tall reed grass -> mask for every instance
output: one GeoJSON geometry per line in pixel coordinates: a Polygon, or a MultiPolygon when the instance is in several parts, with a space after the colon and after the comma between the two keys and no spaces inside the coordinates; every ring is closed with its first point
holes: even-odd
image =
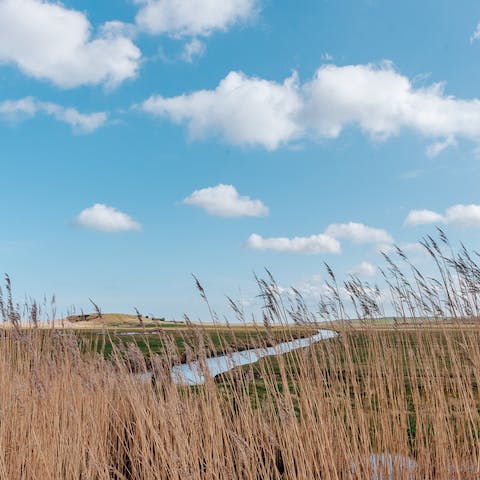
{"type": "MultiPolygon", "coordinates": [[[[424,245],[438,271],[435,278],[422,274],[400,249],[396,253],[403,267],[387,256],[384,274],[396,320],[376,328],[370,324],[385,315],[385,299],[380,287],[370,286],[353,277],[341,285],[328,267],[330,295],[322,299],[317,312],[309,308],[297,290],[286,300],[271,277],[257,279],[264,304],[262,324],[268,330],[273,323],[308,324],[328,319],[340,335],[334,339],[232,371],[219,378],[207,378],[204,386],[185,387],[171,383],[171,358],[179,353],[167,332],[162,333],[168,348],[162,355],[150,354],[147,359],[133,346],[127,351],[116,350],[109,360],[81,343],[74,332],[39,328],[39,308],[35,303],[26,309],[14,303],[9,280],[0,302],[5,325],[0,336],[0,479],[263,479],[480,479],[480,329],[477,322],[480,303],[480,269],[467,249],[454,253],[442,231],[438,240],[427,238],[424,245]],[[154,382],[144,382],[137,373],[148,369],[152,369],[154,382]]],[[[199,340],[189,356],[200,359],[211,346],[200,328],[192,326],[199,340]]],[[[232,302],[235,314],[241,316],[241,309],[232,302]]]]}

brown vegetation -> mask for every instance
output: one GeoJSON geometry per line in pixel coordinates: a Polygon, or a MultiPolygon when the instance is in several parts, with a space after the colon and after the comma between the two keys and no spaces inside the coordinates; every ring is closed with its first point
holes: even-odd
{"type": "MultiPolygon", "coordinates": [[[[445,319],[459,323],[478,319],[480,271],[466,250],[449,256],[429,240],[426,245],[439,268],[440,281],[426,278],[404,259],[411,270],[406,275],[388,258],[389,270],[386,274],[397,319],[427,319],[438,326],[434,331],[426,326],[407,332],[394,323],[380,330],[365,328],[372,318],[385,316],[377,290],[351,278],[343,287],[351,296],[362,330],[351,324],[332,271],[331,296],[321,301],[320,315],[336,318],[340,337],[226,374],[220,379],[207,379],[206,385],[189,389],[171,383],[170,358],[177,353],[173,340],[165,353],[149,358],[155,382],[146,382],[131,372],[146,369],[142,353],[132,345],[127,352],[116,351],[110,361],[79,343],[76,334],[35,329],[19,329],[22,317],[10,294],[10,285],[0,304],[4,319],[14,325],[0,337],[0,478],[11,479],[266,479],[355,479],[384,478],[475,479],[480,477],[480,394],[480,328],[442,328],[445,319]]],[[[299,294],[286,303],[271,279],[258,280],[265,303],[264,322],[267,328],[273,321],[307,323],[320,318],[307,307],[299,294]]],[[[205,345],[199,328],[198,351],[190,353],[201,358],[205,345]]]]}

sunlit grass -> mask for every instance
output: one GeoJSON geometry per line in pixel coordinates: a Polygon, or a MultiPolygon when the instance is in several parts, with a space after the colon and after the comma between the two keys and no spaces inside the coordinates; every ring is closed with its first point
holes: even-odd
{"type": "Polygon", "coordinates": [[[39,328],[39,306],[17,307],[8,284],[0,305],[5,324],[0,337],[0,478],[11,479],[269,479],[354,479],[385,478],[476,479],[480,477],[480,324],[478,315],[480,270],[467,252],[446,256],[437,244],[427,243],[440,270],[438,281],[425,278],[406,261],[410,270],[405,273],[390,260],[388,273],[396,322],[381,321],[388,316],[378,301],[378,290],[351,278],[341,288],[331,271],[331,296],[322,299],[317,311],[308,308],[298,292],[286,300],[271,278],[259,280],[260,294],[265,304],[261,326],[207,329],[189,323],[183,328],[125,336],[121,332],[75,331],[39,328]],[[194,388],[173,384],[170,369],[175,362],[205,359],[209,355],[242,347],[263,346],[309,331],[330,318],[339,336],[281,356],[263,359],[252,365],[235,369],[194,388]],[[352,294],[353,308],[345,303],[340,288],[352,294]],[[151,371],[153,380],[145,381],[138,373],[151,371]]]}

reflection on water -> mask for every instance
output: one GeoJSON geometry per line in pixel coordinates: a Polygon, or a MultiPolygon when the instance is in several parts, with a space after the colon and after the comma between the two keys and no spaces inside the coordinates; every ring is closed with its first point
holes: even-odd
{"type": "Polygon", "coordinates": [[[338,333],[330,330],[321,330],[311,337],[293,340],[288,342],[281,343],[271,347],[265,348],[259,348],[241,351],[226,355],[222,355],[186,364],[177,365],[172,368],[172,379],[177,384],[190,386],[195,385],[200,385],[204,383],[206,375],[215,376],[228,371],[235,367],[254,363],[263,357],[286,353],[297,349],[306,347],[316,342],[338,336],[338,333]]]}

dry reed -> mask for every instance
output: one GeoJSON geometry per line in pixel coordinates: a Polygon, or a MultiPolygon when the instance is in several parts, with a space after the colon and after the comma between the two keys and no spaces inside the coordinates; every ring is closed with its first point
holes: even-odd
{"type": "MultiPolygon", "coordinates": [[[[297,290],[289,300],[280,294],[271,275],[257,281],[265,304],[262,322],[267,329],[274,323],[307,324],[328,318],[340,334],[338,338],[224,374],[220,379],[208,378],[204,386],[189,388],[171,383],[170,358],[179,355],[168,333],[162,333],[169,347],[164,354],[145,357],[132,345],[127,353],[117,349],[109,360],[82,344],[73,332],[38,329],[39,306],[24,308],[14,303],[9,280],[0,301],[3,319],[14,327],[2,330],[0,340],[0,479],[256,479],[473,479],[480,478],[480,395],[480,329],[477,325],[480,302],[480,270],[468,250],[453,253],[442,231],[438,240],[427,238],[423,244],[439,271],[435,279],[424,276],[399,249],[398,258],[407,266],[401,268],[387,255],[384,274],[396,320],[377,329],[369,324],[385,315],[380,288],[351,277],[340,287],[331,268],[327,269],[331,294],[320,302],[318,312],[312,312],[297,290]],[[153,370],[154,382],[144,382],[134,372],[148,369],[153,370]],[[30,321],[30,328],[21,328],[24,320],[30,321]],[[351,307],[345,304],[344,296],[351,298],[351,307]]],[[[192,326],[198,338],[196,358],[212,347],[202,331],[192,326]]],[[[241,310],[232,302],[236,315],[241,316],[241,310]]]]}

